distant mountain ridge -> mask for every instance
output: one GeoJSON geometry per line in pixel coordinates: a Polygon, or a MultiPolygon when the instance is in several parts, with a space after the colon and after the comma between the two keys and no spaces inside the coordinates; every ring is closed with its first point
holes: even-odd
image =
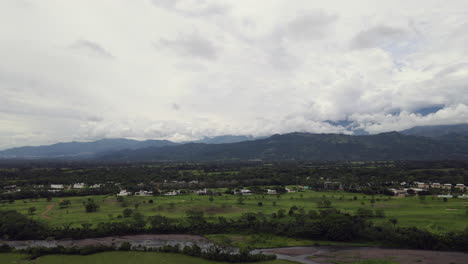
{"type": "Polygon", "coordinates": [[[405,130],[401,131],[402,134],[407,135],[421,136],[433,138],[439,138],[446,137],[452,135],[464,136],[468,136],[468,124],[456,124],[454,125],[444,125],[422,126],[417,126],[410,129],[405,130]]]}
{"type": "Polygon", "coordinates": [[[251,136],[227,135],[201,139],[193,142],[177,143],[165,140],[150,140],[140,141],[128,139],[103,139],[91,142],[75,142],[61,143],[45,146],[12,148],[0,152],[0,158],[27,159],[63,158],[70,159],[92,159],[126,161],[200,161],[261,159],[266,160],[390,160],[413,159],[461,159],[468,158],[468,124],[445,126],[431,126],[417,127],[399,132],[391,132],[374,135],[354,135],[332,134],[292,133],[272,136],[267,138],[255,138],[251,136]]]}
{"type": "Polygon", "coordinates": [[[8,149],[0,152],[0,158],[47,158],[70,157],[82,158],[87,157],[92,157],[98,153],[116,151],[126,149],[137,149],[149,147],[157,147],[177,145],[177,143],[165,140],[150,140],[140,141],[120,138],[118,139],[103,139],[91,142],[74,142],[58,143],[50,145],[38,146],[28,146],[8,149]]]}
{"type": "Polygon", "coordinates": [[[208,144],[192,143],[174,146],[157,148],[149,148],[126,151],[121,151],[101,156],[101,160],[128,161],[224,161],[247,160],[318,160],[322,161],[341,160],[431,160],[464,159],[468,158],[468,141],[463,139],[456,141],[437,140],[425,137],[406,135],[395,132],[391,132],[374,135],[354,136],[350,135],[336,134],[291,133],[282,135],[274,135],[269,138],[228,144],[208,144]]]}
{"type": "Polygon", "coordinates": [[[260,137],[256,137],[243,135],[224,135],[220,136],[210,137],[205,137],[202,139],[194,141],[186,142],[184,143],[197,143],[216,144],[235,143],[252,140],[259,139],[260,139],[260,137]]]}

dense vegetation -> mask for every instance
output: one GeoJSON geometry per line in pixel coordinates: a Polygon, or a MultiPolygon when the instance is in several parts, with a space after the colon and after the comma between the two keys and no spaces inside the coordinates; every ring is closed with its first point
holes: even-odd
{"type": "Polygon", "coordinates": [[[4,168],[0,168],[0,189],[14,185],[21,191],[9,192],[7,188],[0,195],[0,200],[34,198],[54,196],[92,195],[105,194],[117,194],[121,188],[131,191],[139,191],[143,186],[151,191],[178,189],[219,188],[218,187],[236,188],[248,186],[282,185],[299,184],[311,186],[315,189],[338,189],[340,185],[331,185],[326,182],[339,182],[342,189],[353,192],[362,192],[370,194],[383,193],[389,187],[397,185],[401,182],[413,182],[413,181],[468,184],[468,161],[421,161],[351,162],[333,163],[329,162],[315,163],[286,162],[276,163],[248,162],[226,163],[180,163],[132,164],[74,163],[44,162],[36,161],[20,165],[8,163],[3,164],[4,168]],[[99,188],[78,190],[67,190],[60,192],[48,192],[47,187],[53,183],[71,184],[81,182],[89,185],[102,184],[99,188]],[[37,188],[41,185],[46,188],[37,188]]]}
{"type": "Polygon", "coordinates": [[[379,243],[401,247],[424,249],[468,250],[468,228],[461,232],[452,232],[441,234],[436,234],[413,227],[400,227],[392,220],[386,225],[374,225],[368,219],[372,216],[364,212],[353,215],[341,212],[333,207],[317,211],[313,210],[307,212],[301,208],[291,207],[287,213],[282,208],[276,213],[269,215],[251,212],[242,214],[239,219],[227,219],[219,216],[215,221],[207,221],[203,212],[194,210],[187,211],[186,216],[181,219],[174,219],[159,215],[144,217],[140,214],[133,214],[131,221],[120,222],[100,223],[93,227],[86,225],[79,227],[62,226],[53,228],[41,225],[25,216],[14,211],[1,212],[0,233],[4,237],[12,239],[28,239],[32,238],[43,239],[48,237],[63,238],[78,238],[145,233],[185,233],[200,234],[252,232],[273,234],[290,237],[336,241],[378,241],[379,243]]]}
{"type": "MultiPolygon", "coordinates": [[[[57,163],[37,162],[15,166],[5,164],[0,170],[0,185],[4,191],[0,195],[2,210],[0,214],[0,238],[7,239],[81,238],[149,233],[221,234],[266,234],[297,239],[365,243],[420,249],[455,250],[468,251],[468,229],[433,231],[408,222],[402,225],[404,217],[399,214],[389,217],[397,203],[412,205],[415,212],[427,208],[452,216],[448,221],[454,226],[458,218],[468,217],[464,212],[460,213],[461,202],[428,196],[442,191],[431,190],[417,197],[403,198],[399,200],[385,196],[389,187],[398,186],[403,182],[419,181],[449,183],[468,183],[467,161],[388,161],[382,162],[365,162],[317,163],[303,162],[273,163],[251,162],[227,163],[161,163],[149,164],[57,163]],[[71,185],[80,181],[89,186],[99,184],[98,188],[50,192],[46,189],[51,184],[71,185]],[[130,191],[146,190],[155,192],[155,196],[116,198],[115,194],[124,188],[130,191]],[[46,218],[45,212],[54,206],[54,212],[65,216],[70,213],[66,221],[50,224],[56,220],[46,218]],[[315,190],[284,194],[291,185],[305,185],[315,190]],[[247,186],[253,192],[252,196],[233,195],[234,191],[247,186]],[[208,195],[202,196],[187,193],[204,187],[213,188],[208,195]],[[168,198],[160,194],[175,189],[187,194],[168,198]],[[266,195],[266,188],[274,189],[278,195],[266,195]],[[68,219],[78,221],[81,216],[92,221],[74,223],[68,219]],[[117,213],[100,213],[112,207],[117,213]],[[45,214],[39,219],[39,211],[45,214]]],[[[453,188],[452,193],[462,192],[453,188]]]]}

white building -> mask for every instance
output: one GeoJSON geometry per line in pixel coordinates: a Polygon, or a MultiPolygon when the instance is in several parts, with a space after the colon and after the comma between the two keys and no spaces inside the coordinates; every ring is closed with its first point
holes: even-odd
{"type": "Polygon", "coordinates": [[[252,191],[247,189],[243,189],[239,191],[241,192],[240,193],[243,195],[251,195],[252,193],[252,191]]]}
{"type": "Polygon", "coordinates": [[[181,193],[179,192],[181,191],[175,190],[174,191],[170,191],[165,193],[164,195],[169,196],[175,196],[181,193]]]}
{"type": "Polygon", "coordinates": [[[128,190],[121,190],[120,193],[117,194],[117,196],[128,196],[132,194],[129,192],[126,191],[128,190]]]}
{"type": "Polygon", "coordinates": [[[62,184],[51,184],[50,187],[52,189],[64,189],[64,185],[62,184]]]}
{"type": "Polygon", "coordinates": [[[278,194],[277,193],[277,191],[273,189],[267,189],[267,194],[272,195],[278,194]]]}
{"type": "Polygon", "coordinates": [[[73,189],[83,189],[85,186],[85,184],[83,183],[74,183],[73,185],[73,189]]]}
{"type": "Polygon", "coordinates": [[[88,188],[94,189],[102,187],[101,186],[101,184],[93,184],[95,185],[92,185],[88,188]]]}
{"type": "Polygon", "coordinates": [[[139,192],[135,192],[135,195],[138,196],[149,196],[153,195],[153,192],[152,191],[148,191],[140,190],[139,192]]]}
{"type": "Polygon", "coordinates": [[[209,192],[208,191],[206,188],[204,189],[194,191],[194,193],[201,195],[205,195],[209,192]]]}

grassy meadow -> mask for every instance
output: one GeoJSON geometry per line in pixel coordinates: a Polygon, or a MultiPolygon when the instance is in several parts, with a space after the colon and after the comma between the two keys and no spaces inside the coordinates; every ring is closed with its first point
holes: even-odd
{"type": "MultiPolygon", "coordinates": [[[[397,218],[399,226],[414,226],[436,232],[442,232],[462,230],[468,226],[468,216],[465,211],[465,207],[468,206],[468,199],[451,198],[446,202],[439,198],[428,197],[424,200],[414,197],[400,198],[374,195],[375,203],[371,203],[372,196],[338,191],[327,192],[305,191],[302,192],[288,193],[280,196],[274,195],[256,195],[242,196],[244,200],[241,205],[238,200],[239,196],[232,195],[214,196],[211,202],[209,196],[201,196],[193,194],[174,196],[160,196],[148,197],[130,196],[124,198],[128,208],[139,210],[144,216],[161,215],[176,218],[184,217],[187,210],[192,209],[203,210],[206,218],[222,216],[228,218],[235,218],[246,212],[259,212],[270,214],[281,209],[288,211],[291,206],[303,207],[306,211],[311,210],[317,210],[317,202],[324,197],[332,201],[332,207],[354,214],[358,208],[383,209],[385,213],[385,218],[371,218],[375,223],[389,224],[388,218],[397,218]]],[[[6,203],[0,205],[0,210],[16,210],[24,214],[28,214],[28,208],[34,207],[38,210],[30,217],[53,226],[60,226],[64,224],[72,224],[72,226],[79,226],[84,223],[96,224],[100,222],[119,221],[125,221],[126,218],[119,218],[125,208],[117,201],[116,196],[103,196],[94,196],[58,198],[54,197],[50,202],[43,198],[35,200],[18,200],[11,204],[6,203]],[[97,212],[86,213],[83,204],[89,198],[93,199],[100,207],[97,212]],[[58,204],[63,198],[71,201],[70,207],[61,209],[58,204]]]]}
{"type": "MultiPolygon", "coordinates": [[[[51,255],[43,256],[33,260],[28,261],[26,255],[4,253],[0,254],[0,264],[18,264],[22,263],[27,264],[79,264],[83,263],[92,264],[131,264],[135,263],[144,264],[152,264],[156,263],[161,264],[176,264],[180,263],[189,264],[221,264],[227,262],[220,262],[212,261],[178,254],[147,252],[106,252],[86,256],[74,255],[51,255]]],[[[291,264],[292,262],[280,260],[273,260],[275,261],[259,262],[254,262],[260,264],[291,264]]]]}

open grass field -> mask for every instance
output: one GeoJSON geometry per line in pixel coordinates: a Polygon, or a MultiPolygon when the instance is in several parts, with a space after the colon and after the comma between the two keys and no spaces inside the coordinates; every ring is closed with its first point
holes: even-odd
{"type": "MultiPolygon", "coordinates": [[[[213,201],[209,201],[209,196],[201,196],[194,194],[175,196],[140,197],[136,196],[124,197],[129,209],[135,209],[135,204],[139,205],[137,211],[146,216],[150,216],[159,214],[174,218],[183,217],[188,209],[195,209],[202,210],[208,218],[221,216],[229,218],[235,218],[246,212],[262,212],[266,214],[270,214],[281,209],[288,211],[291,206],[304,207],[305,211],[318,209],[316,204],[324,195],[332,201],[332,206],[345,212],[355,213],[357,209],[363,207],[373,209],[382,208],[385,213],[385,218],[373,218],[374,222],[387,224],[389,218],[397,218],[399,226],[415,226],[435,232],[441,232],[462,230],[468,226],[468,216],[464,210],[468,204],[468,199],[449,199],[446,203],[442,199],[429,197],[422,201],[416,197],[398,198],[383,196],[374,196],[375,204],[370,203],[372,197],[368,195],[342,192],[338,191],[328,192],[304,191],[305,192],[288,193],[280,196],[272,195],[256,195],[244,196],[243,204],[239,204],[237,196],[231,195],[215,196],[213,201]],[[261,202],[262,206],[257,205],[261,202]]],[[[125,221],[125,218],[117,218],[125,208],[117,201],[115,196],[103,196],[53,198],[49,203],[45,198],[34,200],[18,200],[11,204],[0,204],[0,210],[15,210],[28,215],[28,207],[36,207],[37,211],[31,217],[40,221],[56,226],[70,223],[74,226],[78,226],[84,223],[93,223],[115,221],[125,221]],[[83,204],[88,198],[92,198],[100,207],[97,212],[86,213],[83,204]],[[71,200],[71,207],[63,209],[59,208],[59,202],[64,199],[71,200]]]]}
{"type": "MultiPolygon", "coordinates": [[[[146,252],[106,252],[86,256],[72,255],[51,255],[40,257],[34,260],[28,261],[24,259],[28,256],[23,255],[4,253],[0,254],[0,264],[17,264],[21,263],[28,264],[79,264],[83,263],[90,264],[132,264],[136,263],[141,264],[181,264],[179,263],[188,264],[220,264],[226,262],[217,262],[178,254],[146,252]]],[[[276,261],[258,262],[254,262],[260,264],[291,264],[292,262],[281,260],[274,260],[276,261]]]]}

